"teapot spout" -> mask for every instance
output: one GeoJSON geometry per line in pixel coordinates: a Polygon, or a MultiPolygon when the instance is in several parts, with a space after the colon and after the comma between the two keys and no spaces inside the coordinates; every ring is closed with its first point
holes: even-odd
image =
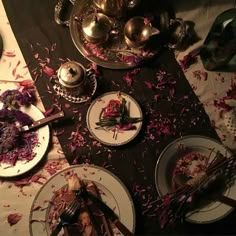
{"type": "Polygon", "coordinates": [[[135,8],[140,4],[141,0],[127,0],[127,5],[128,9],[132,9],[135,8]]]}
{"type": "Polygon", "coordinates": [[[160,30],[154,27],[151,27],[151,35],[156,35],[160,34],[160,30]]]}

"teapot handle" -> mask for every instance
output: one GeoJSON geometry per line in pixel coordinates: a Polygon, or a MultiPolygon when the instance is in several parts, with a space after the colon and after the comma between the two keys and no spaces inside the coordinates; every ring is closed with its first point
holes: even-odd
{"type": "Polygon", "coordinates": [[[68,20],[63,20],[61,19],[63,11],[67,8],[67,4],[70,3],[74,5],[74,4],[76,0],[59,0],[54,9],[54,19],[56,23],[60,25],[64,25],[69,26],[70,21],[68,20]]]}

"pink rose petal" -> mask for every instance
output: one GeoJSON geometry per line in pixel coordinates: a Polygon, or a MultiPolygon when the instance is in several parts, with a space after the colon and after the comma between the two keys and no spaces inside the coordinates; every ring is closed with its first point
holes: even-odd
{"type": "Polygon", "coordinates": [[[11,226],[16,224],[21,220],[22,216],[22,214],[16,213],[11,213],[13,214],[9,214],[8,217],[8,222],[10,225],[11,226]]]}

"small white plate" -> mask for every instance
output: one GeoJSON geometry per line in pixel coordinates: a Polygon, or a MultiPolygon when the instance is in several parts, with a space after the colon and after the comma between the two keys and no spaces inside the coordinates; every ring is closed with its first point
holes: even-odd
{"type": "MultiPolygon", "coordinates": [[[[20,161],[18,160],[14,166],[9,166],[9,164],[1,163],[0,161],[0,177],[13,177],[24,174],[30,170],[38,164],[44,156],[47,150],[49,142],[50,136],[50,132],[49,127],[48,125],[40,128],[36,130],[39,144],[34,147],[33,152],[37,154],[36,155],[33,159],[27,162],[25,161],[20,161]]],[[[33,120],[37,120],[43,118],[44,118],[44,116],[42,112],[37,108],[33,105],[28,106],[30,107],[21,107],[21,111],[29,115],[33,120]]]]}
{"type": "Polygon", "coordinates": [[[101,196],[102,200],[118,215],[121,222],[133,233],[135,229],[135,211],[132,199],[128,191],[124,185],[114,174],[107,170],[103,168],[96,166],[88,165],[75,165],[67,168],[57,173],[48,180],[42,187],[38,193],[35,197],[32,205],[31,210],[29,221],[29,230],[31,236],[35,236],[50,235],[49,225],[47,221],[48,217],[51,207],[51,202],[54,197],[55,192],[61,189],[67,185],[67,181],[65,177],[68,173],[76,173],[78,177],[86,181],[93,181],[96,185],[103,193],[101,196]],[[43,207],[38,210],[32,210],[39,206],[43,207]]]}
{"type": "MultiPolygon", "coordinates": [[[[222,145],[222,144],[215,140],[208,137],[196,135],[190,135],[178,139],[169,144],[162,152],[160,155],[156,165],[155,174],[156,187],[159,195],[162,196],[171,191],[171,174],[175,165],[176,161],[180,158],[178,149],[179,145],[182,145],[190,151],[198,152],[203,154],[206,156],[210,156],[213,158],[217,151],[229,158],[233,154],[222,145]]],[[[211,223],[219,220],[223,218],[229,214],[233,209],[233,208],[218,201],[212,201],[212,202],[192,212],[189,212],[186,216],[186,220],[189,222],[201,224],[211,223]]],[[[236,199],[236,185],[234,181],[232,186],[226,190],[224,194],[231,198],[236,199]]]]}
{"type": "MultiPolygon", "coordinates": [[[[97,125],[95,124],[100,121],[99,120],[102,109],[106,107],[111,99],[118,99],[118,96],[117,96],[119,92],[115,91],[111,92],[109,92],[102,95],[93,101],[88,110],[86,119],[88,128],[90,132],[94,137],[96,139],[100,142],[106,145],[111,146],[118,146],[123,145],[129,142],[135,138],[138,134],[142,126],[142,122],[138,122],[133,125],[137,128],[133,130],[121,131],[116,135],[116,138],[114,138],[114,132],[111,130],[100,129],[96,129],[97,125]]],[[[122,92],[121,91],[121,95],[126,101],[127,106],[129,109],[129,113],[130,117],[138,117],[142,118],[143,117],[141,109],[137,102],[130,96],[122,92]]]]}

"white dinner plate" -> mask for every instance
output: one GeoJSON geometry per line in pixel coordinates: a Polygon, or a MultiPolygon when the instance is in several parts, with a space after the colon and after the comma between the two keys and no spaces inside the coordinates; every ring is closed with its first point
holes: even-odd
{"type": "MultiPolygon", "coordinates": [[[[164,149],[160,155],[156,165],[155,174],[156,187],[159,195],[162,196],[171,191],[171,178],[173,171],[176,162],[180,157],[178,146],[182,145],[190,151],[201,153],[212,158],[214,158],[217,151],[224,155],[228,157],[232,156],[232,153],[223,146],[222,144],[215,140],[208,137],[195,135],[191,135],[189,136],[185,136],[176,140],[171,143],[164,149]]],[[[233,209],[233,208],[218,201],[212,201],[212,202],[199,208],[194,211],[190,212],[186,215],[186,220],[189,222],[202,224],[211,223],[221,219],[228,215],[233,209]]],[[[233,184],[223,193],[231,198],[236,199],[236,185],[234,181],[233,184]]]]}
{"type": "MultiPolygon", "coordinates": [[[[133,125],[137,128],[133,130],[122,131],[118,132],[118,133],[114,139],[114,132],[111,130],[100,129],[96,129],[97,125],[95,124],[100,121],[99,120],[102,111],[108,104],[111,99],[118,99],[118,96],[117,96],[119,92],[115,91],[111,92],[109,92],[102,95],[93,101],[88,110],[87,115],[87,119],[86,117],[88,129],[95,139],[104,144],[110,146],[118,146],[123,145],[129,142],[135,138],[138,134],[142,126],[142,122],[138,122],[133,125]]],[[[140,107],[136,101],[130,96],[122,92],[121,91],[121,96],[127,101],[126,105],[128,108],[130,117],[138,117],[142,118],[143,117],[141,108],[140,107]]]]}
{"type": "MultiPolygon", "coordinates": [[[[40,128],[35,131],[37,133],[38,139],[39,144],[34,147],[33,151],[36,155],[35,156],[32,160],[28,161],[22,161],[18,160],[14,166],[10,166],[9,164],[1,163],[0,161],[0,177],[13,177],[26,173],[38,164],[44,156],[47,150],[50,138],[50,133],[49,126],[47,125],[40,128]]],[[[33,105],[31,105],[27,107],[21,107],[20,110],[25,113],[29,115],[33,120],[37,120],[43,118],[44,118],[44,116],[42,112],[37,108],[33,105]]]]}
{"type": "Polygon", "coordinates": [[[133,233],[135,229],[135,212],[134,207],[131,196],[126,188],[120,180],[113,174],[109,171],[103,168],[96,166],[88,165],[75,165],[67,168],[57,173],[48,180],[42,187],[36,196],[32,204],[29,222],[29,228],[31,236],[35,236],[50,235],[49,223],[47,223],[48,215],[50,211],[51,207],[50,201],[54,198],[55,191],[59,190],[67,185],[67,181],[65,177],[66,173],[76,173],[78,177],[85,181],[93,181],[96,185],[103,193],[101,196],[102,200],[118,215],[121,222],[133,233]],[[38,207],[38,206],[42,207],[38,210],[32,210],[38,207]]]}

